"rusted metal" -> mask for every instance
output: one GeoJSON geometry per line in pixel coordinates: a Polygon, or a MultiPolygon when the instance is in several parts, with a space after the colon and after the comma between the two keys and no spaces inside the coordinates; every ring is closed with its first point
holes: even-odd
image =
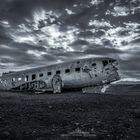
{"type": "Polygon", "coordinates": [[[70,89],[77,88],[86,89],[88,92],[87,88],[92,87],[90,90],[93,89],[92,92],[95,92],[95,87],[99,86],[106,85],[112,82],[120,79],[117,66],[118,64],[116,60],[111,58],[89,58],[85,59],[81,59],[73,61],[62,63],[55,64],[42,67],[35,68],[27,70],[19,71],[15,72],[11,72],[3,74],[0,78],[0,89],[3,90],[17,90],[21,91],[28,90],[36,91],[40,90],[44,91],[50,89],[52,89],[54,93],[58,92],[59,93],[61,92],[63,87],[64,88],[70,89]]]}

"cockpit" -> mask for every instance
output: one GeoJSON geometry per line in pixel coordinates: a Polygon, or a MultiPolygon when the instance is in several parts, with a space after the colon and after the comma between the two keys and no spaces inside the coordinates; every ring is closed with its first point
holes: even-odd
{"type": "Polygon", "coordinates": [[[104,59],[103,61],[102,59],[103,71],[102,70],[103,74],[107,76],[108,81],[115,81],[120,79],[120,78],[118,74],[118,64],[117,60],[113,59],[104,59]]]}
{"type": "Polygon", "coordinates": [[[108,59],[110,60],[103,60],[102,63],[104,67],[109,64],[112,64],[114,66],[118,65],[117,60],[113,59],[108,59]]]}
{"type": "Polygon", "coordinates": [[[107,64],[108,66],[109,61],[108,63],[108,60],[104,60],[102,61],[104,68],[107,64]]]}

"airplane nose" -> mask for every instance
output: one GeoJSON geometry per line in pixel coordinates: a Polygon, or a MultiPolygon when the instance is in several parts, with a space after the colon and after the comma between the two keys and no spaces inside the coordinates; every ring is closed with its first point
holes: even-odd
{"type": "Polygon", "coordinates": [[[110,81],[112,82],[120,80],[120,78],[119,73],[115,70],[116,71],[112,72],[109,76],[110,81]]]}
{"type": "Polygon", "coordinates": [[[113,65],[113,70],[117,71],[118,69],[118,67],[114,66],[113,65]]]}

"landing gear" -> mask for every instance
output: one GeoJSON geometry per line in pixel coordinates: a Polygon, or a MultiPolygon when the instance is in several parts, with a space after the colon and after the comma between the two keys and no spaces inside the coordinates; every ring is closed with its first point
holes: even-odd
{"type": "Polygon", "coordinates": [[[54,77],[52,79],[52,83],[53,93],[61,93],[62,87],[62,80],[60,76],[61,75],[54,75],[54,77]]]}

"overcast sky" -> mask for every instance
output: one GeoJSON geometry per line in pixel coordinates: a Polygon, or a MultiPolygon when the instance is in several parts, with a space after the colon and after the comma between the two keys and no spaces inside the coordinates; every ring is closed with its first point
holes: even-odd
{"type": "Polygon", "coordinates": [[[127,77],[140,79],[140,4],[139,0],[0,0],[0,73],[4,72],[24,69],[69,60],[86,57],[107,56],[115,58],[119,60],[122,77],[127,77]]]}

